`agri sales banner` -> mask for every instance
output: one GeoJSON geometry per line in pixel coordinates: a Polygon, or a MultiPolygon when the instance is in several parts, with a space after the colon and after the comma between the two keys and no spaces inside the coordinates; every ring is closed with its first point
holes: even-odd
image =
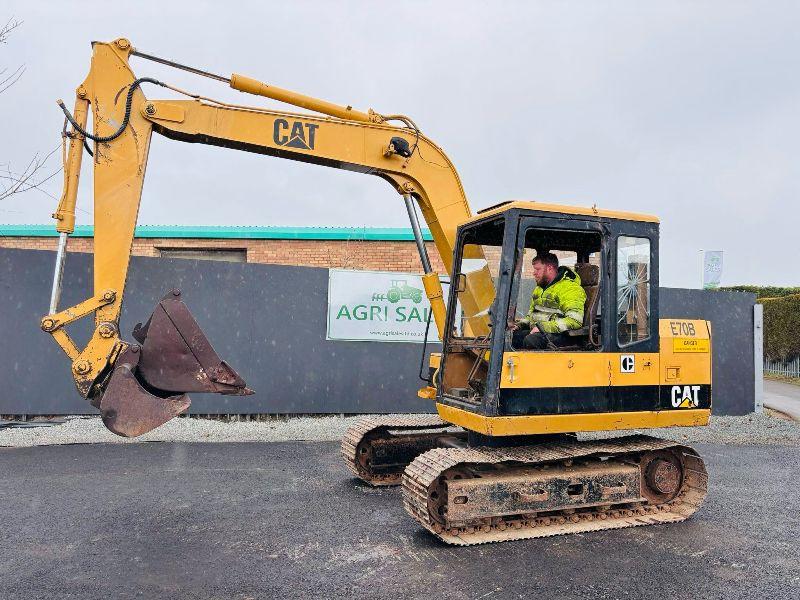
{"type": "MultiPolygon", "coordinates": [[[[397,342],[423,342],[430,306],[423,287],[421,276],[407,273],[329,269],[327,331],[326,340],[397,342]]],[[[430,343],[439,341],[436,325],[432,315],[427,339],[430,343]]],[[[443,284],[445,302],[448,294],[448,285],[443,284]]]]}

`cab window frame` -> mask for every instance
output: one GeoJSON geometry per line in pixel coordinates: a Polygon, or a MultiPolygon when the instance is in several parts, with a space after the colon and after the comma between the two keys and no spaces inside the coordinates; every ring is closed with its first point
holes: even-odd
{"type": "Polygon", "coordinates": [[[659,264],[658,260],[659,244],[659,226],[657,222],[619,221],[609,223],[610,237],[607,258],[609,262],[608,311],[604,318],[604,324],[612,334],[607,336],[607,340],[611,342],[613,349],[618,352],[646,352],[655,353],[659,352],[660,340],[658,329],[660,315],[659,306],[659,264]],[[617,317],[619,294],[618,286],[619,270],[619,241],[620,237],[646,238],[649,243],[649,337],[626,344],[619,344],[617,329],[618,322],[617,317]]]}
{"type": "MultiPolygon", "coordinates": [[[[652,336],[652,329],[651,325],[652,317],[652,306],[651,301],[653,293],[650,277],[652,270],[651,258],[652,254],[651,243],[650,239],[644,236],[622,234],[617,236],[616,241],[616,251],[617,276],[615,279],[614,284],[616,291],[616,301],[614,313],[615,326],[614,329],[616,341],[619,348],[624,349],[634,345],[648,341],[652,336]],[[646,321],[645,326],[646,336],[625,342],[622,341],[621,336],[619,313],[622,287],[620,285],[620,263],[622,258],[621,253],[622,248],[619,241],[624,238],[630,240],[636,240],[634,247],[641,243],[647,243],[647,277],[645,281],[647,288],[646,321]]],[[[625,267],[629,269],[631,262],[626,262],[625,267]]],[[[637,309],[629,306],[628,311],[637,309]]]]}

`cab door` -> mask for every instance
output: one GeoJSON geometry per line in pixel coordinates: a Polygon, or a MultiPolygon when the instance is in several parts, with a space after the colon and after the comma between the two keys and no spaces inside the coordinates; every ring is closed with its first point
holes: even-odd
{"type": "Polygon", "coordinates": [[[606,326],[602,321],[607,313],[606,304],[605,245],[604,225],[595,217],[579,218],[573,215],[523,217],[519,223],[515,264],[508,315],[510,324],[527,314],[532,291],[537,285],[531,274],[531,262],[539,250],[551,251],[558,256],[560,265],[576,270],[576,263],[591,265],[599,289],[597,298],[598,322],[589,324],[595,327],[600,342],[596,345],[589,344],[588,335],[576,336],[572,347],[547,350],[528,350],[511,347],[512,335],[507,330],[501,365],[500,390],[500,413],[504,415],[529,415],[601,413],[610,411],[609,378],[610,368],[609,343],[604,340],[606,326]]]}
{"type": "Polygon", "coordinates": [[[611,239],[609,245],[614,258],[611,285],[613,300],[609,314],[612,318],[609,324],[610,342],[613,350],[609,376],[610,386],[610,411],[616,412],[653,411],[658,409],[660,373],[658,310],[658,235],[657,224],[648,223],[617,221],[610,226],[611,239]]]}

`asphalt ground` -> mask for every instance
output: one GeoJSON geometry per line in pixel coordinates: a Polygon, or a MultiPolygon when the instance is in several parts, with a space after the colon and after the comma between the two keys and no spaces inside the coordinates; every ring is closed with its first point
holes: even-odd
{"type": "Polygon", "coordinates": [[[769,379],[764,379],[764,405],[771,409],[779,411],[797,421],[800,421],[800,385],[769,379]]]}
{"type": "Polygon", "coordinates": [[[0,448],[0,517],[4,526],[0,546],[0,598],[395,598],[659,598],[771,598],[800,598],[800,498],[797,493],[800,447],[697,444],[711,475],[709,498],[692,520],[682,523],[470,547],[447,547],[416,525],[402,510],[399,489],[371,488],[348,476],[338,454],[338,443],[287,442],[283,443],[147,443],[131,445],[105,444],[0,448]]]}

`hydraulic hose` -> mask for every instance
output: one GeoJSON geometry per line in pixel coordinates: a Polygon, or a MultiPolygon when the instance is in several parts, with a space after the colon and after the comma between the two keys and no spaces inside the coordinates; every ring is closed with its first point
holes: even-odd
{"type": "Polygon", "coordinates": [[[111,142],[122,134],[129,124],[133,93],[143,83],[150,83],[165,87],[165,84],[155,79],[147,77],[143,77],[135,80],[130,86],[127,93],[124,117],[122,122],[117,131],[110,135],[106,136],[96,136],[91,134],[82,128],[75,120],[72,115],[66,107],[63,101],[59,99],[57,102],[74,129],[76,131],[85,137],[99,143],[111,142]]]}

